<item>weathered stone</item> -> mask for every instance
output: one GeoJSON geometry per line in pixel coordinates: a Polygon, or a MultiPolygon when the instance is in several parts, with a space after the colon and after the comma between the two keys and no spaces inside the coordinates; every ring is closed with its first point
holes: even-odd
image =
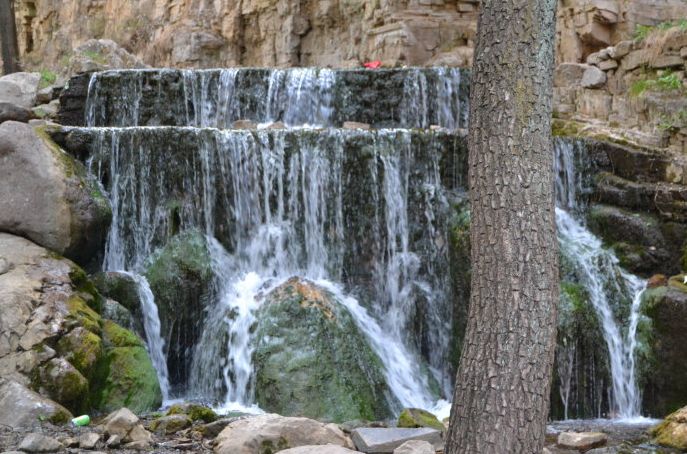
{"type": "Polygon", "coordinates": [[[584,73],[580,85],[584,88],[599,88],[603,86],[606,82],[607,78],[606,73],[600,69],[595,67],[589,67],[584,73]]]}
{"type": "Polygon", "coordinates": [[[193,403],[182,403],[180,404],[176,404],[170,407],[166,414],[167,416],[176,415],[184,415],[189,417],[193,422],[202,421],[206,423],[210,423],[218,419],[218,415],[210,408],[205,406],[193,403]]]}
{"type": "Polygon", "coordinates": [[[73,417],[69,411],[60,405],[36,393],[16,382],[7,380],[0,378],[0,424],[17,429],[22,428],[32,427],[40,424],[42,420],[46,420],[51,421],[57,424],[64,423],[73,417]]]}
{"type": "Polygon", "coordinates": [[[640,49],[633,51],[629,52],[621,61],[621,69],[626,72],[639,68],[640,66],[648,64],[650,59],[650,55],[646,49],[640,49]]]}
{"type": "Polygon", "coordinates": [[[217,437],[225,427],[236,420],[236,418],[224,418],[213,422],[205,424],[200,425],[194,428],[194,430],[202,434],[203,438],[213,438],[217,437]]]}
{"type": "Polygon", "coordinates": [[[414,440],[426,441],[432,444],[435,449],[440,449],[443,445],[441,431],[429,428],[362,428],[352,431],[352,439],[357,449],[363,452],[375,454],[392,453],[397,448],[407,441],[414,440]]]}
{"type": "Polygon", "coordinates": [[[101,439],[101,435],[97,433],[91,432],[80,434],[78,442],[81,449],[93,450],[101,439]]]}
{"type": "Polygon", "coordinates": [[[53,358],[41,367],[39,374],[40,391],[56,401],[75,411],[83,410],[84,398],[88,393],[88,381],[75,367],[63,358],[53,358]]]}
{"type": "Polygon", "coordinates": [[[612,101],[612,97],[604,91],[600,90],[586,89],[579,89],[577,93],[576,100],[577,111],[581,114],[587,117],[603,120],[607,120],[611,111],[612,101]]]}
{"type": "Polygon", "coordinates": [[[29,109],[33,107],[35,103],[41,77],[39,73],[33,73],[19,72],[0,77],[0,102],[13,104],[17,106],[29,109]]]}
{"type": "Polygon", "coordinates": [[[258,454],[269,449],[273,452],[295,447],[328,444],[352,448],[349,441],[343,432],[335,425],[321,423],[307,418],[283,417],[272,414],[268,414],[240,420],[233,422],[226,427],[216,439],[215,452],[219,454],[258,454]]]}
{"type": "Polygon", "coordinates": [[[368,130],[370,129],[370,125],[366,123],[363,123],[351,121],[347,121],[343,123],[342,128],[345,129],[359,129],[368,130]]]}
{"type": "Polygon", "coordinates": [[[106,441],[106,446],[109,448],[115,448],[120,446],[122,441],[122,439],[121,435],[114,434],[109,436],[106,441]]]}
{"type": "Polygon", "coordinates": [[[609,56],[613,59],[618,60],[626,56],[632,49],[633,45],[633,41],[629,40],[624,40],[626,41],[621,41],[615,44],[615,46],[609,49],[609,56]]]}
{"type": "Polygon", "coordinates": [[[237,120],[232,124],[232,128],[235,129],[257,129],[257,123],[253,121],[249,120],[237,120]]]}
{"type": "Polygon", "coordinates": [[[677,55],[661,55],[651,60],[651,67],[656,69],[660,69],[680,67],[684,67],[684,60],[681,56],[677,55]]]}
{"type": "Polygon", "coordinates": [[[619,65],[617,61],[613,60],[607,60],[605,61],[601,61],[598,65],[599,69],[603,71],[607,71],[612,70],[618,68],[619,65]]]}
{"type": "Polygon", "coordinates": [[[589,65],[574,63],[562,63],[556,67],[554,74],[554,87],[575,87],[580,86],[583,76],[586,71],[590,67],[589,65]]]}
{"type": "Polygon", "coordinates": [[[151,423],[150,428],[153,432],[165,434],[167,435],[176,433],[189,427],[192,425],[192,421],[188,416],[181,414],[166,416],[157,419],[151,423]]]}
{"type": "Polygon", "coordinates": [[[559,447],[570,449],[576,449],[583,452],[598,447],[605,445],[608,439],[606,434],[598,432],[582,432],[578,433],[574,432],[561,432],[558,437],[557,443],[559,447]]]}
{"type": "Polygon", "coordinates": [[[680,55],[683,59],[687,59],[687,47],[683,47],[680,51],[680,55]]]}
{"type": "Polygon", "coordinates": [[[124,443],[138,442],[143,443],[150,443],[152,439],[150,432],[146,431],[136,415],[126,408],[122,408],[110,414],[103,420],[102,424],[105,434],[111,436],[115,435],[121,437],[121,442],[124,443]]]}
{"type": "Polygon", "coordinates": [[[434,454],[435,450],[433,445],[426,441],[416,440],[411,440],[404,443],[394,450],[392,454],[434,454]]]}
{"type": "Polygon", "coordinates": [[[111,216],[109,204],[100,192],[96,184],[88,178],[84,166],[69,156],[45,135],[36,131],[27,124],[15,122],[5,122],[0,127],[0,156],[3,160],[3,165],[0,169],[0,193],[8,195],[0,198],[0,230],[24,236],[45,247],[82,263],[92,261],[103,244],[111,216]]]}
{"type": "Polygon", "coordinates": [[[19,450],[29,453],[45,453],[56,452],[63,449],[63,445],[53,438],[37,433],[31,433],[23,439],[19,446],[19,450]]]}
{"type": "Polygon", "coordinates": [[[103,39],[90,39],[73,50],[69,63],[68,73],[74,74],[112,69],[139,68],[143,68],[147,66],[137,57],[131,54],[111,40],[103,39]]]}
{"type": "Polygon", "coordinates": [[[683,407],[666,417],[664,421],[650,429],[650,433],[654,438],[654,442],[663,446],[671,447],[683,451],[687,450],[687,407],[683,407]]]}
{"type": "Polygon", "coordinates": [[[16,121],[25,123],[35,117],[32,111],[26,108],[13,104],[6,102],[0,102],[0,123],[8,121],[16,121]]]}
{"type": "Polygon", "coordinates": [[[353,450],[339,446],[333,445],[312,445],[310,446],[303,446],[279,451],[280,454],[362,454],[361,452],[353,450]]]}

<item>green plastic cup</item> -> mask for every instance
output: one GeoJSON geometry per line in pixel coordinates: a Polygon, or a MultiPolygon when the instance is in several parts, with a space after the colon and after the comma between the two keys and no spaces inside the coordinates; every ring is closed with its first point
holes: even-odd
{"type": "Polygon", "coordinates": [[[90,419],[89,415],[83,415],[72,419],[71,421],[74,426],[86,426],[90,424],[90,419]]]}

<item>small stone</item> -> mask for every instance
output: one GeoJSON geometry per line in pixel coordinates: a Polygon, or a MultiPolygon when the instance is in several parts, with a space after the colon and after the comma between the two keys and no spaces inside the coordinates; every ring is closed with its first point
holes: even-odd
{"type": "Polygon", "coordinates": [[[687,47],[682,47],[680,51],[680,55],[683,59],[687,59],[687,47]]]}
{"type": "Polygon", "coordinates": [[[152,422],[150,426],[151,430],[157,433],[169,435],[178,432],[191,426],[192,422],[188,416],[183,414],[175,414],[162,417],[152,422]]]}
{"type": "Polygon", "coordinates": [[[370,125],[366,123],[357,122],[351,121],[347,121],[343,123],[342,128],[345,129],[359,129],[368,130],[370,129],[370,125]]]}
{"type": "Polygon", "coordinates": [[[586,451],[598,447],[605,445],[608,439],[606,434],[598,432],[582,432],[578,433],[572,432],[564,432],[558,435],[557,445],[562,448],[575,449],[582,451],[586,451]]]}
{"type": "Polygon", "coordinates": [[[107,448],[115,448],[121,445],[122,440],[120,435],[112,435],[107,439],[106,444],[107,448]]]}
{"type": "Polygon", "coordinates": [[[425,441],[417,440],[411,440],[404,443],[394,450],[392,454],[434,454],[435,450],[433,446],[429,442],[425,441]]]}
{"type": "Polygon", "coordinates": [[[29,453],[45,453],[56,452],[63,449],[63,445],[53,438],[37,433],[31,433],[23,439],[19,446],[19,450],[29,453]]]}
{"type": "Polygon", "coordinates": [[[606,84],[607,78],[606,73],[600,69],[596,67],[590,66],[584,73],[582,78],[581,85],[584,88],[599,88],[606,84]]]}
{"type": "Polygon", "coordinates": [[[444,445],[440,431],[429,428],[363,428],[352,431],[352,439],[357,449],[364,452],[379,453],[391,453],[405,442],[412,440],[420,440],[429,442],[437,449],[444,445]]]}
{"type": "Polygon", "coordinates": [[[668,285],[668,280],[666,276],[662,274],[658,274],[654,275],[648,280],[647,285],[648,288],[654,288],[668,285]]]}
{"type": "Polygon", "coordinates": [[[603,70],[601,71],[606,71],[614,69],[618,67],[619,65],[617,61],[613,60],[608,60],[604,61],[601,61],[598,65],[599,69],[603,70]]]}
{"type": "Polygon", "coordinates": [[[7,121],[17,121],[25,123],[31,120],[34,116],[33,112],[30,110],[21,106],[6,102],[0,102],[0,123],[7,121]]]}
{"type": "Polygon", "coordinates": [[[662,69],[676,67],[680,67],[684,65],[683,57],[676,55],[661,55],[651,61],[651,67],[657,69],[662,69]]]}
{"type": "Polygon", "coordinates": [[[139,450],[148,450],[150,447],[150,442],[142,440],[138,440],[140,441],[135,441],[128,443],[123,446],[124,449],[139,450]]]}
{"type": "Polygon", "coordinates": [[[633,42],[634,41],[628,40],[624,41],[621,41],[613,47],[609,49],[609,56],[614,59],[617,60],[627,55],[632,50],[633,42]]]}
{"type": "Polygon", "coordinates": [[[587,56],[586,63],[592,65],[597,65],[602,61],[600,57],[600,53],[599,52],[596,52],[592,53],[587,56]]]}
{"type": "Polygon", "coordinates": [[[49,86],[38,91],[36,98],[36,102],[41,104],[45,104],[50,103],[53,99],[53,87],[49,86]]]}
{"type": "Polygon", "coordinates": [[[62,438],[58,438],[58,439],[63,446],[69,448],[74,448],[79,446],[79,440],[78,438],[70,437],[66,437],[62,438]]]}
{"type": "Polygon", "coordinates": [[[233,129],[256,129],[257,127],[257,123],[251,120],[241,119],[243,120],[238,120],[233,123],[232,126],[233,129]]]}
{"type": "Polygon", "coordinates": [[[82,434],[79,438],[79,448],[91,450],[95,448],[98,442],[100,441],[101,435],[93,432],[82,434]]]}

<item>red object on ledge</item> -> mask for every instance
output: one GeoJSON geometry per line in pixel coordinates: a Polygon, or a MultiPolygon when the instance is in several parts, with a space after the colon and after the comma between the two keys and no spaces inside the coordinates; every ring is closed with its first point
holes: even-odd
{"type": "Polygon", "coordinates": [[[368,69],[377,69],[381,67],[382,66],[382,62],[378,60],[374,60],[376,61],[367,62],[363,64],[364,67],[368,69]]]}

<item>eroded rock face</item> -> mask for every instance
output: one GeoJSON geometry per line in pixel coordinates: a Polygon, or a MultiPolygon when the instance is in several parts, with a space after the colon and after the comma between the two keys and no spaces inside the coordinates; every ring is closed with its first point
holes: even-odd
{"type": "Polygon", "coordinates": [[[325,445],[329,444],[353,449],[351,442],[335,424],[326,424],[306,418],[284,417],[273,414],[268,414],[232,422],[226,427],[216,439],[215,452],[219,454],[261,454],[265,452],[275,452],[291,448],[312,445],[325,445]]]}
{"type": "Polygon", "coordinates": [[[110,205],[100,192],[96,184],[88,179],[84,167],[64,152],[42,132],[26,124],[10,121],[0,124],[0,192],[3,196],[0,200],[0,230],[23,236],[55,252],[83,264],[93,261],[102,247],[111,217],[110,205]]]}
{"type": "Polygon", "coordinates": [[[386,383],[381,362],[371,349],[345,307],[328,291],[307,280],[292,278],[266,296],[257,314],[256,343],[254,354],[256,385],[256,400],[261,408],[287,415],[303,415],[313,418],[340,422],[357,419],[378,420],[392,416],[389,402],[391,394],[386,383]]]}
{"type": "Polygon", "coordinates": [[[72,262],[44,249],[23,238],[0,232],[0,254],[6,270],[0,277],[0,376],[56,400],[74,413],[92,409],[107,409],[130,405],[139,412],[156,408],[161,404],[161,394],[156,375],[141,339],[134,334],[99,315],[103,299],[81,269],[72,262]]]}
{"type": "Polygon", "coordinates": [[[0,424],[11,427],[16,429],[21,428],[32,427],[40,424],[43,419],[57,424],[64,423],[71,419],[72,415],[68,410],[57,403],[40,395],[17,382],[0,378],[0,424]]]}

